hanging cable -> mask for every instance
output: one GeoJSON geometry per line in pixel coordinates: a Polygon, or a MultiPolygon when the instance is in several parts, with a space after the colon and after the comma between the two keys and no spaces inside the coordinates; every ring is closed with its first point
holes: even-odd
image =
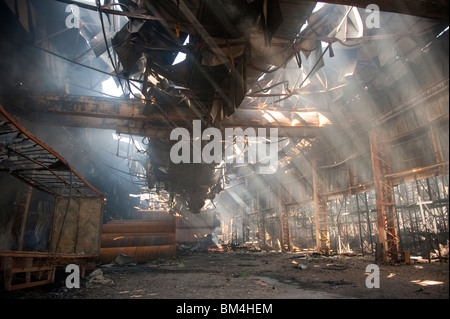
{"type": "MultiPolygon", "coordinates": [[[[96,0],[96,3],[98,8],[99,16],[100,18],[102,31],[105,43],[107,53],[110,60],[113,68],[117,76],[119,73],[112,57],[110,50],[109,51],[108,40],[106,34],[104,25],[103,16],[102,12],[100,11],[101,7],[100,0],[96,0]]],[[[126,96],[127,95],[123,86],[122,82],[119,77],[118,77],[119,83],[121,87],[124,96],[126,96]]]]}

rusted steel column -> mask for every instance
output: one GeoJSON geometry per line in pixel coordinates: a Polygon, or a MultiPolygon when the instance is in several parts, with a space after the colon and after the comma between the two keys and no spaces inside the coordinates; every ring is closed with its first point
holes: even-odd
{"type": "Polygon", "coordinates": [[[388,149],[384,149],[377,143],[376,132],[371,130],[370,137],[371,155],[375,193],[376,195],[377,217],[379,241],[382,245],[382,261],[387,263],[390,259],[397,260],[398,258],[398,245],[397,224],[395,206],[394,190],[391,179],[384,177],[391,172],[390,171],[389,157],[387,153],[388,149]]]}
{"type": "MultiPolygon", "coordinates": [[[[438,130],[432,125],[431,124],[429,128],[430,132],[430,135],[433,147],[433,149],[435,154],[436,164],[438,164],[444,161],[444,156],[442,150],[442,146],[440,142],[439,135],[439,130],[438,130]]],[[[444,176],[444,167],[440,165],[439,170],[444,176]]]]}
{"type": "Polygon", "coordinates": [[[284,202],[282,191],[282,185],[279,181],[278,184],[278,206],[280,222],[280,238],[282,251],[291,251],[292,249],[290,238],[288,215],[288,213],[287,208],[284,202]]]}
{"type": "Polygon", "coordinates": [[[265,249],[266,247],[266,238],[265,219],[265,214],[263,210],[261,209],[260,198],[260,193],[261,192],[257,191],[256,196],[256,207],[258,218],[258,241],[260,249],[265,249]]]}
{"type": "Polygon", "coordinates": [[[316,244],[316,250],[325,254],[329,254],[330,248],[330,240],[328,226],[328,212],[327,197],[322,194],[323,188],[323,183],[319,176],[317,165],[317,161],[313,160],[313,190],[314,210],[315,222],[316,244]]]}

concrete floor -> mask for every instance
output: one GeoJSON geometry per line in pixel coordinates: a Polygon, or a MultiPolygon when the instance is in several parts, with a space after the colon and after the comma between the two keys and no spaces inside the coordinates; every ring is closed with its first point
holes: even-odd
{"type": "Polygon", "coordinates": [[[366,279],[369,274],[366,270],[366,266],[373,263],[373,257],[361,257],[302,255],[295,253],[261,252],[211,252],[180,256],[174,259],[159,260],[137,265],[105,267],[97,266],[97,273],[101,274],[101,280],[91,278],[89,274],[81,280],[81,288],[68,289],[64,287],[64,275],[51,287],[41,287],[8,293],[3,293],[3,297],[10,298],[90,299],[271,299],[449,299],[449,263],[425,263],[389,265],[379,265],[380,275],[380,287],[368,289],[366,285],[366,279]]]}

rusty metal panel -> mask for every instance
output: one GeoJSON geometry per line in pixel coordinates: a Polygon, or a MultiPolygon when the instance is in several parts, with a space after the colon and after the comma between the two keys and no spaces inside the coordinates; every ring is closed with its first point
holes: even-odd
{"type": "Polygon", "coordinates": [[[99,253],[100,249],[101,229],[103,213],[103,208],[104,202],[102,198],[80,198],[56,197],[55,202],[54,219],[50,244],[50,251],[60,253],[99,253]]]}
{"type": "Polygon", "coordinates": [[[132,258],[136,263],[142,263],[160,258],[172,258],[176,256],[176,245],[162,245],[160,246],[150,246],[128,247],[123,247],[101,248],[100,253],[100,258],[103,263],[109,263],[113,261],[119,254],[124,254],[132,258]]]}
{"type": "Polygon", "coordinates": [[[112,221],[102,226],[102,234],[109,233],[156,233],[175,232],[175,223],[172,221],[154,222],[138,221],[131,220],[127,221],[112,221]]]}
{"type": "Polygon", "coordinates": [[[130,257],[137,263],[141,263],[160,258],[171,258],[176,256],[176,244],[175,239],[176,225],[175,220],[161,221],[127,220],[125,221],[112,221],[102,226],[100,258],[103,263],[111,263],[118,255],[124,254],[130,257]]]}
{"type": "Polygon", "coordinates": [[[146,246],[165,245],[171,245],[175,244],[175,233],[136,234],[118,233],[112,233],[108,234],[102,234],[101,247],[107,248],[114,247],[146,246]]]}

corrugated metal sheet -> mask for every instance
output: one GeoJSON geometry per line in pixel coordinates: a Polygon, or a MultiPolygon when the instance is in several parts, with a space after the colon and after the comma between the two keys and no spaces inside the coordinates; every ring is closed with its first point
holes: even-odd
{"type": "Polygon", "coordinates": [[[175,229],[175,221],[154,221],[129,220],[125,221],[112,221],[103,225],[102,230],[100,258],[103,263],[111,263],[119,254],[124,254],[132,258],[136,263],[141,263],[160,258],[172,258],[176,256],[175,229]]]}

